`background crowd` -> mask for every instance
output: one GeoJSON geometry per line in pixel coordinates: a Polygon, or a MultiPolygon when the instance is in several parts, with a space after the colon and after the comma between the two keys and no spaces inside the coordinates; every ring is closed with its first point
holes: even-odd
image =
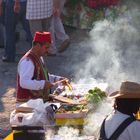
{"type": "Polygon", "coordinates": [[[36,31],[50,31],[52,34],[53,39],[53,43],[51,48],[49,52],[50,55],[56,55],[57,52],[63,52],[67,47],[69,44],[69,37],[65,32],[60,16],[61,7],[63,7],[64,3],[64,1],[54,0],[46,0],[40,1],[28,0],[0,0],[0,47],[5,49],[2,59],[5,62],[13,62],[15,61],[16,53],[16,41],[19,37],[19,33],[16,32],[16,25],[20,22],[22,25],[26,33],[26,39],[29,43],[31,47],[32,43],[32,39],[36,31]],[[59,45],[58,43],[56,48],[56,43],[56,39],[59,41],[59,45]]]}
{"type": "Polygon", "coordinates": [[[117,10],[116,6],[119,2],[119,0],[63,0],[44,0],[40,1],[28,0],[0,0],[0,48],[4,48],[4,53],[2,59],[3,62],[14,62],[16,57],[16,43],[20,36],[20,34],[17,30],[17,24],[21,23],[26,34],[26,41],[32,46],[32,39],[36,31],[50,31],[53,39],[53,43],[49,51],[48,55],[53,56],[66,50],[70,43],[70,38],[65,31],[63,24],[78,28],[85,29],[91,29],[96,21],[109,17],[113,18],[119,13],[116,13],[117,10]]]}

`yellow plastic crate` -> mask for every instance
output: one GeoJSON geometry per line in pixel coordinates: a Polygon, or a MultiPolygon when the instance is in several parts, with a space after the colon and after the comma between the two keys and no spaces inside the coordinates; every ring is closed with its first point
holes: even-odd
{"type": "Polygon", "coordinates": [[[5,138],[3,139],[5,140],[13,140],[13,132],[12,132],[5,138]]]}
{"type": "Polygon", "coordinates": [[[80,112],[74,113],[62,113],[56,114],[55,119],[56,117],[56,125],[60,126],[61,125],[84,125],[86,123],[85,118],[87,114],[87,111],[83,112],[78,113],[80,112]]]}
{"type": "Polygon", "coordinates": [[[56,125],[84,125],[85,123],[84,118],[57,118],[56,121],[56,125]]]}

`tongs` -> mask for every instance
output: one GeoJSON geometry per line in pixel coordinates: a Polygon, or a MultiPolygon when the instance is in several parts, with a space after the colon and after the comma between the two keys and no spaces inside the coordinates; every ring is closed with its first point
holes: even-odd
{"type": "Polygon", "coordinates": [[[64,80],[60,80],[54,83],[56,85],[60,83],[61,83],[66,86],[67,86],[70,91],[72,91],[73,88],[72,88],[71,84],[70,84],[68,79],[62,79],[64,80]]]}

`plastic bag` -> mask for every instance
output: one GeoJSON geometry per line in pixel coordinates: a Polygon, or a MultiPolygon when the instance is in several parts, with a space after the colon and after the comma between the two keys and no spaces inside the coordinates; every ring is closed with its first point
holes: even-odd
{"type": "Polygon", "coordinates": [[[26,125],[29,126],[38,126],[49,125],[53,125],[55,124],[54,115],[54,111],[52,106],[51,105],[47,105],[47,106],[44,104],[42,99],[38,99],[34,100],[29,100],[28,102],[21,105],[18,107],[28,107],[33,108],[33,111],[29,113],[17,112],[15,111],[17,110],[12,111],[11,115],[10,116],[10,123],[11,125],[22,126],[26,125]]]}

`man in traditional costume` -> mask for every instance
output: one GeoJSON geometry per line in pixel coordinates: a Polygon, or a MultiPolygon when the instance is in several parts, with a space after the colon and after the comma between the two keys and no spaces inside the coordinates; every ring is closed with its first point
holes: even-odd
{"type": "MultiPolygon", "coordinates": [[[[18,66],[17,83],[17,94],[16,99],[17,103],[27,102],[30,99],[34,99],[41,98],[45,101],[49,100],[48,99],[48,96],[51,92],[51,88],[56,85],[55,82],[60,80],[64,79],[64,77],[58,76],[51,74],[48,72],[46,67],[45,66],[43,58],[44,55],[47,54],[52,42],[50,32],[36,32],[33,41],[33,45],[31,49],[23,56],[19,62],[18,66]]],[[[61,83],[64,84],[64,82],[61,83]]]]}

